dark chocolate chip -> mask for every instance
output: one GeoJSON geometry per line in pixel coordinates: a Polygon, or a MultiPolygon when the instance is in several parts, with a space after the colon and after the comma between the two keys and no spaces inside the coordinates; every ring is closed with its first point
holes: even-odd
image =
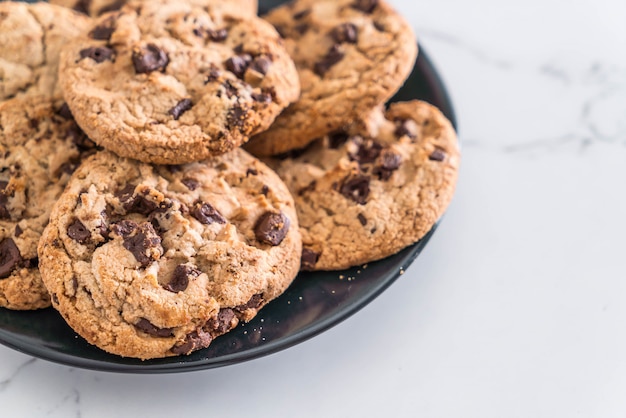
{"type": "Polygon", "coordinates": [[[207,77],[205,80],[205,84],[208,84],[209,82],[213,82],[217,81],[220,77],[221,73],[218,68],[212,67],[209,70],[207,77]]]}
{"type": "Polygon", "coordinates": [[[191,99],[187,98],[180,100],[175,106],[168,111],[168,115],[169,113],[172,117],[173,115],[174,120],[178,120],[182,114],[189,110],[193,107],[193,103],[191,99]]]}
{"type": "Polygon", "coordinates": [[[267,196],[270,190],[268,186],[267,185],[263,185],[260,192],[262,195],[267,196]]]}
{"type": "Polygon", "coordinates": [[[417,138],[417,127],[416,122],[410,119],[405,120],[400,120],[396,121],[396,126],[395,135],[399,138],[403,136],[407,136],[413,140],[417,138]]]}
{"type": "Polygon", "coordinates": [[[243,78],[246,71],[252,60],[252,55],[243,53],[245,54],[236,55],[228,59],[225,63],[226,68],[234,74],[239,78],[243,78]]]}
{"type": "Polygon", "coordinates": [[[348,140],[349,136],[348,134],[342,131],[338,131],[340,132],[335,132],[328,135],[329,144],[329,148],[336,149],[340,147],[348,140]]]}
{"type": "Polygon", "coordinates": [[[361,224],[362,226],[366,226],[367,222],[367,218],[362,214],[360,212],[357,216],[357,218],[361,224]]]}
{"type": "Polygon", "coordinates": [[[69,120],[73,119],[73,116],[70,109],[69,108],[68,104],[64,102],[61,106],[57,112],[57,114],[65,119],[69,120]]]}
{"type": "Polygon", "coordinates": [[[92,47],[84,49],[79,52],[81,59],[89,58],[93,60],[97,63],[101,63],[108,60],[113,62],[115,58],[115,51],[111,48],[100,46],[102,47],[92,47]]]}
{"type": "Polygon", "coordinates": [[[254,176],[258,175],[258,171],[256,169],[252,168],[248,168],[246,172],[246,177],[250,176],[250,175],[254,176]]]}
{"type": "Polygon", "coordinates": [[[333,66],[339,62],[343,59],[345,54],[340,50],[339,45],[334,45],[329,51],[323,59],[314,64],[314,72],[322,78],[330,69],[333,66]]]}
{"type": "Polygon", "coordinates": [[[160,337],[164,338],[173,336],[173,328],[159,328],[146,319],[142,317],[134,326],[141,331],[145,332],[145,333],[155,337],[160,337]]]}
{"type": "Polygon", "coordinates": [[[320,254],[308,248],[303,247],[302,251],[301,260],[301,269],[306,271],[310,271],[314,270],[315,266],[319,260],[320,254]]]}
{"type": "Polygon", "coordinates": [[[0,244],[0,280],[9,277],[13,270],[21,264],[23,260],[19,250],[12,238],[8,238],[3,240],[0,244]]]}
{"type": "Polygon", "coordinates": [[[357,26],[351,23],[343,23],[333,29],[330,33],[331,38],[338,43],[349,43],[353,44],[357,43],[358,39],[358,31],[357,26]]]}
{"type": "Polygon", "coordinates": [[[271,103],[272,101],[272,97],[270,94],[263,92],[259,93],[252,93],[251,96],[254,101],[261,103],[271,103]]]}
{"type": "Polygon", "coordinates": [[[378,5],[379,1],[377,0],[356,0],[351,6],[352,6],[352,8],[356,9],[368,14],[371,14],[378,5]]]}
{"type": "Polygon", "coordinates": [[[138,225],[136,222],[128,220],[122,220],[112,226],[112,231],[123,238],[128,236],[137,229],[138,225]]]}
{"type": "Polygon", "coordinates": [[[367,164],[372,162],[376,160],[380,154],[383,147],[381,144],[373,140],[362,140],[358,138],[360,142],[356,153],[350,153],[349,156],[350,160],[356,161],[360,164],[367,164]]]}
{"type": "Polygon", "coordinates": [[[218,313],[217,317],[209,319],[203,328],[210,333],[215,336],[221,335],[227,332],[236,326],[238,322],[234,310],[230,308],[222,308],[218,313]]]}
{"type": "Polygon", "coordinates": [[[59,300],[57,295],[56,293],[52,293],[51,296],[52,302],[56,305],[60,304],[59,303],[59,300]]]}
{"type": "Polygon", "coordinates": [[[225,224],[226,220],[213,206],[207,203],[201,202],[197,202],[191,210],[190,214],[200,222],[207,225],[214,223],[225,224]]]}
{"type": "Polygon", "coordinates": [[[227,123],[230,128],[243,128],[248,115],[248,108],[241,104],[237,102],[233,106],[227,113],[227,123]]]}
{"type": "Polygon", "coordinates": [[[294,19],[299,20],[307,16],[311,13],[311,10],[309,9],[305,9],[301,11],[296,13],[293,15],[294,19]]]}
{"type": "Polygon", "coordinates": [[[169,283],[163,286],[165,289],[171,292],[177,293],[186,290],[188,286],[190,280],[197,277],[202,273],[197,269],[186,264],[181,264],[176,267],[169,283]]]}
{"type": "Polygon", "coordinates": [[[98,11],[98,15],[101,15],[108,12],[112,11],[116,11],[118,10],[127,3],[127,0],[118,0],[116,1],[103,7],[98,11]]]}
{"type": "Polygon", "coordinates": [[[183,178],[181,181],[189,190],[193,191],[197,189],[200,185],[200,182],[197,180],[193,178],[183,178]]]}
{"type": "Polygon", "coordinates": [[[395,171],[399,168],[402,162],[402,157],[399,155],[388,149],[386,149],[381,152],[378,163],[374,170],[374,174],[378,175],[381,180],[385,181],[389,179],[393,173],[395,171]]]}
{"type": "Polygon", "coordinates": [[[27,268],[32,268],[30,269],[38,268],[39,262],[39,258],[37,257],[33,257],[35,258],[32,258],[23,262],[23,266],[27,268]]]}
{"type": "Polygon", "coordinates": [[[104,40],[108,41],[111,37],[115,29],[114,23],[113,19],[108,19],[102,24],[97,26],[89,32],[89,36],[93,39],[98,40],[104,40]]]}
{"type": "Polygon", "coordinates": [[[156,232],[152,224],[148,222],[143,222],[136,227],[131,233],[123,236],[123,246],[134,255],[135,259],[144,267],[148,266],[153,261],[159,258],[163,250],[161,246],[161,237],[156,232]],[[155,254],[155,251],[160,254],[155,254]]]}
{"type": "Polygon", "coordinates": [[[266,75],[272,63],[272,62],[268,57],[264,56],[260,56],[256,58],[255,58],[250,65],[249,68],[263,75],[266,75]]]}
{"type": "Polygon", "coordinates": [[[139,50],[134,50],[132,54],[132,61],[137,74],[148,73],[155,71],[164,71],[169,63],[169,57],[164,51],[154,44],[150,43],[139,50]]]}
{"type": "Polygon", "coordinates": [[[209,39],[215,42],[222,42],[227,39],[228,35],[228,31],[225,29],[219,29],[215,30],[211,29],[206,30],[209,39]]]}
{"type": "Polygon", "coordinates": [[[369,195],[370,189],[370,177],[362,174],[358,174],[353,176],[349,176],[345,178],[340,188],[339,192],[346,197],[361,205],[365,204],[369,195]]]}
{"type": "Polygon", "coordinates": [[[18,238],[22,235],[24,231],[23,232],[22,228],[18,225],[15,226],[14,235],[17,239],[18,238]]]}
{"type": "Polygon", "coordinates": [[[444,161],[446,157],[446,153],[442,150],[438,148],[437,147],[430,155],[428,160],[440,162],[444,161]]]}
{"type": "Polygon", "coordinates": [[[7,208],[9,193],[6,189],[8,185],[8,181],[0,181],[0,219],[10,219],[10,213],[8,208],[7,208]]]}
{"type": "Polygon", "coordinates": [[[280,244],[286,236],[289,230],[290,222],[289,218],[281,212],[277,213],[273,212],[266,212],[260,217],[255,226],[255,236],[258,241],[274,246],[276,246],[280,244]]]}
{"type": "Polygon", "coordinates": [[[76,218],[67,228],[67,233],[70,238],[82,245],[88,244],[91,240],[91,233],[80,220],[76,218]]]}
{"type": "Polygon", "coordinates": [[[76,123],[72,123],[67,129],[66,133],[66,137],[70,138],[73,144],[82,151],[88,151],[92,150],[95,151],[98,147],[92,140],[88,138],[86,134],[80,129],[76,123]]]}
{"type": "Polygon", "coordinates": [[[125,188],[117,192],[116,195],[119,199],[127,213],[137,213],[145,215],[148,215],[158,209],[159,206],[154,202],[148,199],[144,196],[140,194],[134,194],[135,188],[137,186],[131,185],[127,185],[125,188]]]}
{"type": "Polygon", "coordinates": [[[89,15],[89,6],[91,5],[92,1],[93,0],[79,0],[73,5],[72,9],[80,13],[82,13],[86,15],[89,15]]]}
{"type": "Polygon", "coordinates": [[[210,333],[206,332],[202,330],[198,330],[191,333],[187,334],[183,343],[175,346],[171,349],[172,353],[178,355],[186,355],[198,350],[209,346],[213,339],[210,333]]]}
{"type": "Polygon", "coordinates": [[[242,313],[250,309],[258,309],[262,306],[263,302],[263,298],[261,294],[255,294],[245,304],[239,305],[234,308],[235,311],[242,313]]]}

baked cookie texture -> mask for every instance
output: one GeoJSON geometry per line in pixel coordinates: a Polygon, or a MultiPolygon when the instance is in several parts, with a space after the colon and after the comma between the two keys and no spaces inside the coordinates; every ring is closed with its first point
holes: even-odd
{"type": "Polygon", "coordinates": [[[460,156],[455,132],[450,123],[437,108],[420,101],[392,103],[386,112],[380,109],[372,111],[369,116],[356,123],[345,132],[337,132],[319,140],[283,159],[270,161],[294,195],[303,241],[302,268],[306,270],[336,270],[363,264],[389,256],[416,242],[425,235],[442,215],[452,198],[457,180],[460,156]]]}
{"type": "Polygon", "coordinates": [[[62,192],[72,172],[86,155],[95,152],[95,144],[87,139],[74,122],[67,108],[44,97],[24,99],[14,99],[0,103],[0,307],[18,310],[28,310],[44,308],[50,305],[50,298],[39,273],[37,247],[42,232],[48,221],[50,209],[62,192]]]}
{"type": "Polygon", "coordinates": [[[119,155],[157,164],[178,164],[197,161],[230,151],[247,141],[250,136],[267,128],[282,109],[297,99],[300,90],[298,76],[293,62],[282,45],[282,41],[272,26],[259,18],[235,14],[213,5],[198,7],[185,2],[154,1],[129,3],[118,12],[111,12],[97,19],[88,34],[69,44],[61,53],[60,80],[64,95],[80,126],[95,142],[119,155]]]}
{"type": "Polygon", "coordinates": [[[292,197],[284,184],[272,170],[240,148],[226,155],[202,162],[178,166],[155,166],[120,157],[106,151],[94,155],[77,170],[53,210],[39,247],[40,265],[43,279],[52,296],[53,305],[73,329],[91,343],[111,353],[145,359],[185,354],[208,346],[213,339],[235,327],[238,322],[250,320],[262,306],[282,293],[294,279],[299,269],[301,246],[298,222],[292,197]]]}
{"type": "MultiPolygon", "coordinates": [[[[97,17],[105,13],[118,10],[124,6],[129,1],[125,0],[50,0],[50,3],[74,9],[79,12],[93,17],[97,17]]],[[[234,11],[238,10],[244,13],[252,15],[256,15],[258,10],[258,0],[177,0],[201,6],[211,4],[221,5],[224,7],[230,7],[234,11]]],[[[133,0],[136,2],[141,0],[133,0]]]]}
{"type": "Polygon", "coordinates": [[[276,120],[270,129],[256,136],[246,145],[246,149],[256,155],[262,156],[275,155],[305,146],[313,140],[338,129],[375,107],[387,101],[402,86],[413,67],[417,54],[417,47],[411,26],[383,0],[297,0],[273,10],[264,17],[273,24],[285,39],[285,45],[296,64],[300,77],[302,91],[300,99],[285,110],[276,120]]]}
{"type": "Polygon", "coordinates": [[[57,84],[58,62],[60,49],[70,40],[86,31],[90,23],[90,19],[66,8],[44,3],[28,4],[8,1],[10,2],[0,2],[0,101],[18,97],[36,96],[40,95],[61,98],[61,91],[57,84]]]}

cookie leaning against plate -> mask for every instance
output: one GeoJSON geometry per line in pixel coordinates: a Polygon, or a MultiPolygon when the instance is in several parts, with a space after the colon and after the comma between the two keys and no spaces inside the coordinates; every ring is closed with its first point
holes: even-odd
{"type": "Polygon", "coordinates": [[[60,89],[57,85],[58,62],[60,49],[71,39],[86,31],[90,23],[90,19],[71,10],[45,3],[28,4],[16,2],[0,2],[0,100],[5,100],[18,96],[29,96],[38,95],[62,97],[60,89]]]}
{"type": "Polygon", "coordinates": [[[55,104],[45,97],[24,99],[14,99],[0,103],[0,185],[0,307],[19,310],[27,310],[44,308],[50,305],[50,298],[38,271],[37,247],[40,236],[47,223],[51,207],[60,195],[69,179],[71,173],[87,154],[95,152],[95,144],[88,140],[76,125],[66,107],[55,104]]]}
{"type": "MultiPolygon", "coordinates": [[[[118,10],[128,2],[125,0],[50,0],[50,3],[59,5],[73,9],[84,14],[96,17],[108,12],[118,10]]],[[[199,5],[203,5],[213,3],[218,4],[222,4],[223,6],[236,8],[245,13],[253,15],[257,13],[258,7],[258,0],[175,0],[178,1],[184,1],[199,5]]]]}
{"type": "Polygon", "coordinates": [[[402,85],[413,67],[417,53],[417,47],[411,26],[383,0],[297,0],[272,11],[264,17],[285,37],[285,45],[295,62],[301,79],[302,93],[300,99],[281,114],[269,130],[256,136],[245,147],[256,155],[275,155],[304,146],[313,140],[340,128],[345,124],[388,100],[402,85]]]}
{"type": "Polygon", "coordinates": [[[455,188],[460,158],[456,135],[450,123],[438,109],[424,102],[412,101],[392,104],[386,113],[376,109],[366,120],[352,128],[349,133],[338,133],[321,139],[312,144],[297,157],[285,159],[276,165],[277,171],[293,193],[299,218],[303,242],[302,266],[306,270],[331,270],[342,269],[387,257],[414,243],[424,236],[441,216],[451,200],[455,188]]]}
{"type": "Polygon", "coordinates": [[[230,330],[241,320],[250,320],[262,306],[283,292],[298,273],[301,242],[293,200],[286,187],[274,172],[240,148],[223,156],[203,162],[177,166],[155,166],[120,157],[106,151],[96,154],[79,167],[52,212],[50,223],[44,233],[39,246],[40,266],[43,279],[52,296],[53,305],[73,328],[89,342],[111,353],[144,359],[184,354],[209,346],[213,338],[230,330]]]}
{"type": "Polygon", "coordinates": [[[231,14],[216,6],[195,7],[184,2],[154,1],[126,4],[119,12],[112,12],[97,19],[89,34],[73,42],[61,54],[60,79],[65,97],[80,126],[97,143],[119,155],[160,164],[176,164],[196,161],[230,151],[248,140],[249,136],[267,128],[279,112],[299,96],[299,82],[293,61],[287,54],[277,33],[269,24],[258,18],[231,14]]]}

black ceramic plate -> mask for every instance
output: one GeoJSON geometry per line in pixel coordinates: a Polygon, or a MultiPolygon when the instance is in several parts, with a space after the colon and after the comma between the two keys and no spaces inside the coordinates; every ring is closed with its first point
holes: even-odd
{"type": "MultiPolygon", "coordinates": [[[[253,320],[216,339],[209,347],[186,356],[144,361],[110,355],[86,342],[68,327],[58,313],[51,308],[32,312],[17,312],[0,308],[0,343],[30,355],[71,366],[104,371],[136,373],[164,373],[188,371],[212,368],[237,363],[279,351],[308,339],[328,329],[355,313],[375,298],[397,279],[402,271],[418,256],[435,230],[436,225],[424,238],[414,245],[389,258],[361,267],[338,272],[301,273],[289,289],[281,296],[267,305],[253,320]]],[[[455,117],[451,103],[442,82],[422,47],[415,67],[407,82],[392,101],[421,99],[439,107],[456,127],[455,117]]],[[[260,0],[261,13],[284,1],[266,1],[260,0]]]]}

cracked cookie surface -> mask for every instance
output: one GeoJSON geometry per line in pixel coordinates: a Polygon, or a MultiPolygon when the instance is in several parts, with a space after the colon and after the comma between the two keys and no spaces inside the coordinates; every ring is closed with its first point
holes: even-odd
{"type": "Polygon", "coordinates": [[[72,172],[85,156],[95,151],[95,145],[85,137],[73,120],[67,108],[44,98],[13,99],[0,104],[0,307],[19,310],[27,310],[44,308],[50,305],[50,298],[38,271],[37,245],[44,228],[47,224],[51,207],[62,192],[72,172]]]}
{"type": "MultiPolygon", "coordinates": [[[[50,0],[50,4],[55,4],[73,9],[79,12],[93,17],[97,17],[105,13],[118,10],[129,2],[126,0],[50,0]]],[[[252,15],[256,15],[258,8],[258,0],[182,0],[196,5],[219,4],[226,7],[232,7],[233,10],[239,10],[244,13],[252,15]]]]}
{"type": "Polygon", "coordinates": [[[298,98],[299,82],[294,64],[273,27],[259,18],[236,15],[212,5],[200,7],[183,2],[154,1],[128,4],[119,11],[106,14],[97,19],[87,35],[70,44],[61,54],[60,79],[65,97],[80,126],[94,141],[119,155],[159,164],[177,164],[197,161],[227,152],[247,141],[250,136],[267,128],[282,109],[298,98]]]}
{"type": "Polygon", "coordinates": [[[449,121],[435,107],[420,101],[392,103],[388,111],[376,110],[345,132],[338,132],[316,141],[293,157],[270,162],[295,196],[303,243],[302,268],[308,270],[333,270],[342,269],[387,257],[416,242],[426,234],[441,216],[451,200],[455,188],[460,158],[456,135],[449,121]]]}
{"type": "Polygon", "coordinates": [[[286,289],[298,272],[301,242],[293,200],[286,187],[273,171],[240,148],[226,155],[202,162],[176,166],[155,166],[119,157],[107,151],[94,155],[78,169],[54,209],[39,246],[40,264],[43,279],[51,294],[53,305],[73,328],[89,342],[111,353],[144,359],[185,354],[208,346],[213,339],[254,316],[259,309],[286,289]]]}
{"type": "Polygon", "coordinates": [[[90,19],[75,12],[62,7],[43,3],[29,4],[14,2],[0,2],[0,100],[7,100],[18,96],[22,97],[40,95],[61,98],[61,91],[57,84],[58,60],[60,49],[70,40],[86,31],[90,23],[90,19]]]}
{"type": "Polygon", "coordinates": [[[302,147],[313,140],[338,129],[389,99],[402,85],[413,67],[417,53],[417,45],[411,28],[406,21],[382,0],[297,0],[272,11],[264,17],[285,37],[285,45],[296,64],[300,76],[302,91],[300,99],[285,110],[276,120],[270,129],[254,137],[245,147],[254,154],[265,156],[278,154],[302,147]]]}

